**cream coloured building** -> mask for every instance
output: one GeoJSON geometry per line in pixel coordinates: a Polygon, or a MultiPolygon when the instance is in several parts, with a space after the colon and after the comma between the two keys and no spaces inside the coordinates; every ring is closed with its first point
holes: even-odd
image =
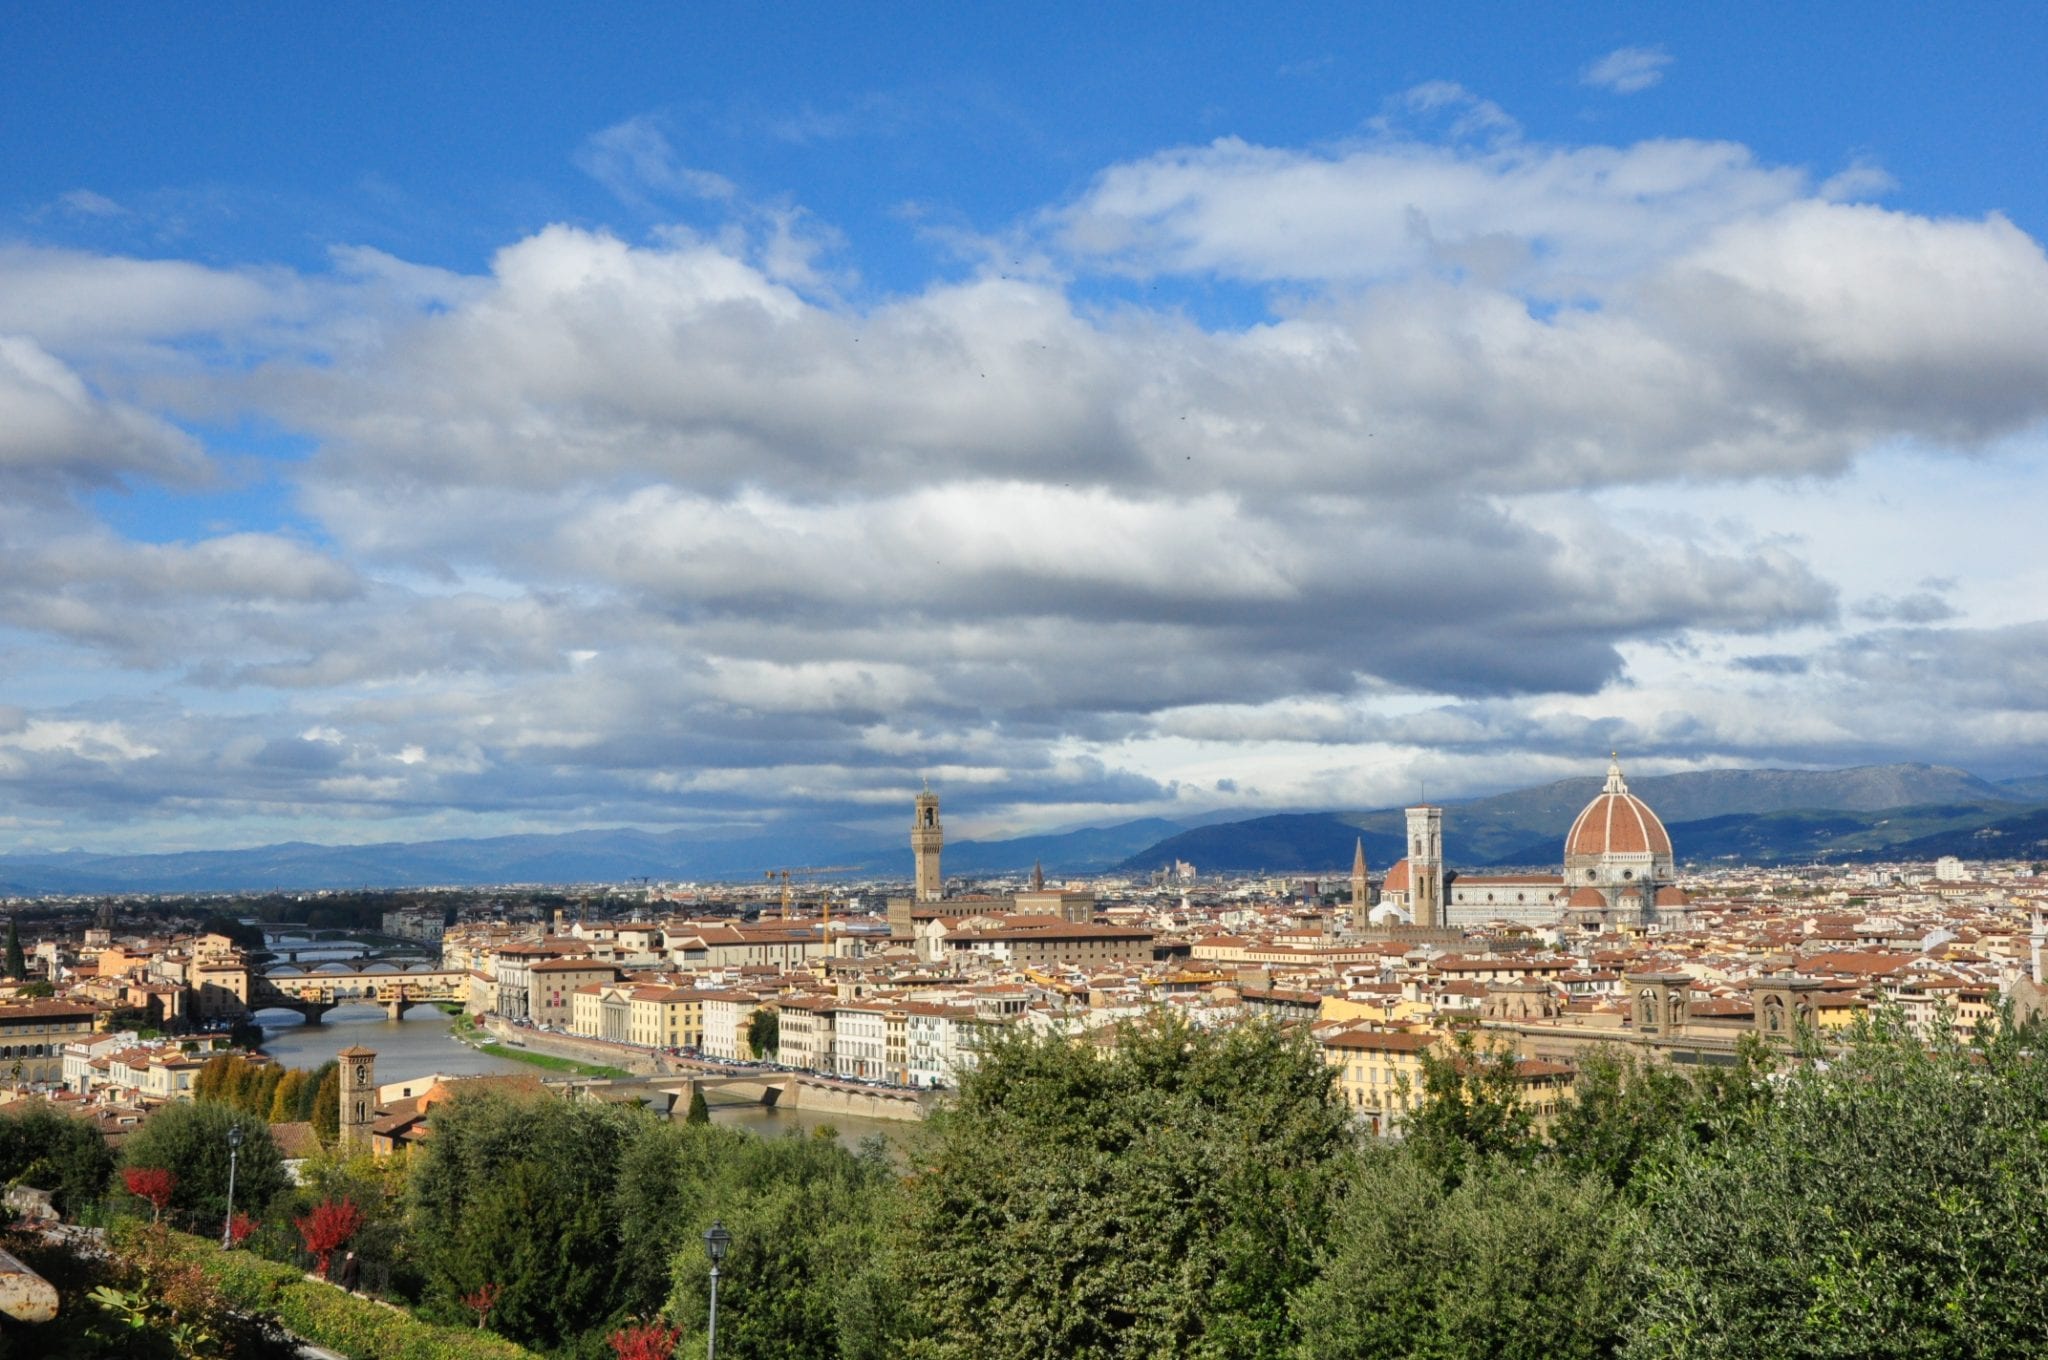
{"type": "Polygon", "coordinates": [[[665,934],[665,955],[674,966],[693,970],[711,970],[766,965],[793,969],[829,953],[823,933],[816,924],[784,923],[748,925],[722,924],[695,926],[665,934]]]}
{"type": "MultiPolygon", "coordinates": [[[[734,1060],[755,1057],[746,1038],[754,1013],[764,1007],[762,1000],[750,993],[731,990],[708,989],[699,992],[701,1038],[700,1049],[705,1056],[734,1060]]],[[[775,1054],[767,1054],[769,1060],[778,1060],[775,1054]]]]}
{"type": "Polygon", "coordinates": [[[0,1078],[16,1084],[56,1086],[63,1082],[64,1049],[67,1044],[91,1034],[96,1013],[90,1008],[59,1001],[36,1001],[30,1003],[0,1007],[0,1078]]]}
{"type": "Polygon", "coordinates": [[[779,1015],[777,1061],[785,1066],[807,1071],[831,1071],[835,999],[824,996],[786,996],[779,1000],[776,1007],[779,1015]]]}
{"type": "Polygon", "coordinates": [[[1358,1122],[1373,1134],[1392,1134],[1422,1097],[1422,1056],[1438,1039],[1434,1034],[1352,1027],[1323,1035],[1319,1040],[1326,1060],[1337,1072],[1337,1093],[1358,1122]]]}
{"type": "Polygon", "coordinates": [[[616,981],[617,971],[610,965],[583,958],[550,958],[530,963],[524,971],[526,982],[527,1017],[535,1024],[569,1028],[574,1018],[574,996],[578,988],[616,981]]]}
{"type": "Polygon", "coordinates": [[[887,1074],[887,1007],[850,1002],[840,1002],[833,1011],[832,1071],[837,1075],[872,1080],[883,1079],[887,1074]]]}

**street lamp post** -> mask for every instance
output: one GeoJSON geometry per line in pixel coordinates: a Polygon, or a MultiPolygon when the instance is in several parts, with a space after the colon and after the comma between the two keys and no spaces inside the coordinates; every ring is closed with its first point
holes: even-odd
{"type": "Polygon", "coordinates": [[[240,1124],[231,1124],[227,1136],[230,1152],[230,1171],[227,1194],[227,1209],[224,1221],[221,1246],[225,1250],[232,1247],[233,1199],[239,1148],[244,1138],[240,1124]]]}
{"type": "Polygon", "coordinates": [[[721,1263],[725,1256],[731,1240],[731,1234],[724,1229],[721,1221],[714,1221],[713,1225],[703,1236],[711,1263],[710,1274],[710,1290],[708,1360],[716,1360],[717,1298],[721,1263]]]}

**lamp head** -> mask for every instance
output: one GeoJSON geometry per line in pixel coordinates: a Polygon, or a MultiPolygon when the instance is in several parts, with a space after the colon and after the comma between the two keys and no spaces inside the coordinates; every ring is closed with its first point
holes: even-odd
{"type": "Polygon", "coordinates": [[[709,1257],[715,1266],[725,1258],[731,1239],[731,1234],[722,1226],[722,1222],[714,1221],[712,1227],[704,1233],[704,1239],[709,1257]]]}
{"type": "Polygon", "coordinates": [[[243,1141],[243,1131],[239,1124],[232,1124],[227,1133],[227,1141],[232,1149],[238,1149],[243,1141]]]}

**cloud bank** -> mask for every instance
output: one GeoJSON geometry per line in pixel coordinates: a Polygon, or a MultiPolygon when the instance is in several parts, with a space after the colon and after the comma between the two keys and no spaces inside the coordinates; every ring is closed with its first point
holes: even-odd
{"type": "MultiPolygon", "coordinates": [[[[0,780],[19,842],[242,840],[284,828],[330,840],[617,822],[718,826],[792,817],[887,824],[921,776],[989,829],[1214,806],[1397,801],[1421,774],[1447,793],[1575,772],[1616,744],[1675,765],[1933,756],[2033,768],[2045,753],[2038,622],[1986,621],[1923,579],[1944,571],[1938,547],[1894,577],[1829,561],[1798,536],[1755,531],[1742,503],[1828,502],[1901,448],[1937,477],[2032,453],[2048,406],[2048,256],[2010,221],[1902,213],[1725,142],[1539,145],[1464,91],[1435,86],[1407,103],[1453,125],[1307,149],[1224,139],[1104,167],[1078,191],[998,233],[1027,269],[973,268],[897,295],[848,295],[831,231],[678,161],[657,125],[637,120],[593,136],[581,160],[618,194],[728,205],[725,230],[671,226],[634,240],[590,224],[543,227],[463,276],[338,243],[331,272],[309,275],[14,246],[0,251],[0,635],[20,684],[0,717],[0,780]],[[207,528],[174,508],[237,473],[209,432],[253,420],[309,452],[265,465],[289,508],[277,523],[207,528]],[[1265,299],[1255,321],[1205,324],[1176,306],[1103,302],[1098,283],[1228,284],[1265,299]],[[162,508],[174,531],[146,536],[108,516],[108,495],[162,508]]],[[[1626,94],[1655,83],[1668,57],[1627,48],[1588,68],[1586,82],[1626,94]]]]}

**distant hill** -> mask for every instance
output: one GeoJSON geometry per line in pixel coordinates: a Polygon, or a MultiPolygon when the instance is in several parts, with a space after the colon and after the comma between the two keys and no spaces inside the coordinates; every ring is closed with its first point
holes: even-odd
{"type": "MultiPolygon", "coordinates": [[[[897,843],[876,846],[871,833],[831,828],[729,837],[619,829],[421,842],[334,846],[296,842],[244,849],[116,856],[78,853],[0,856],[0,875],[13,895],[292,890],[512,884],[619,883],[643,876],[658,880],[745,881],[782,866],[831,863],[853,866],[852,876],[910,878],[912,866],[907,834],[897,843]]],[[[1185,829],[1183,823],[1154,818],[1057,834],[983,842],[965,840],[946,846],[943,862],[948,874],[1023,873],[1042,861],[1049,874],[1098,873],[1152,843],[1185,829]]]]}
{"type": "Polygon", "coordinates": [[[760,835],[724,838],[623,829],[345,846],[293,843],[232,850],[114,856],[73,852],[57,855],[0,857],[0,875],[35,893],[178,892],[540,883],[619,882],[642,876],[659,879],[748,878],[782,865],[859,860],[828,858],[860,851],[872,838],[831,827],[809,836],[760,835]]]}
{"type": "MultiPolygon", "coordinates": [[[[1933,833],[1966,832],[2014,814],[2025,800],[2010,786],[1994,785],[1958,768],[1901,763],[1830,771],[1719,770],[1629,779],[1630,788],[1664,818],[1682,860],[1710,860],[1729,855],[1764,863],[1811,858],[1816,854],[1867,855],[1933,833]]],[[[1117,866],[1124,872],[1146,872],[1186,859],[1200,870],[1318,872],[1349,867],[1354,839],[1362,833],[1375,873],[1404,853],[1405,819],[1402,808],[1355,813],[1338,812],[1261,818],[1183,833],[1154,845],[1117,866]]],[[[1571,822],[1604,784],[1604,775],[1579,778],[1483,798],[1445,804],[1447,862],[1468,867],[1554,866],[1571,822]]]]}
{"type": "MultiPolygon", "coordinates": [[[[290,843],[245,849],[140,855],[105,855],[77,852],[0,855],[0,890],[12,895],[345,889],[446,885],[621,883],[632,879],[745,881],[788,864],[845,864],[858,876],[908,879],[912,868],[906,835],[877,844],[874,833],[826,825],[722,834],[625,829],[349,846],[290,843]]],[[[1681,858],[1703,862],[1729,857],[1763,863],[1812,858],[2026,855],[2048,835],[2048,777],[1991,784],[1959,769],[1927,765],[1887,765],[1832,771],[1733,770],[1641,778],[1630,783],[1668,823],[1681,858]]],[[[943,854],[947,875],[1020,875],[1039,862],[1052,875],[1150,871],[1185,859],[1205,871],[1276,871],[1348,876],[1355,842],[1362,837],[1375,873],[1403,854],[1404,816],[1397,808],[1360,812],[1292,812],[1229,821],[1214,813],[1181,821],[1152,818],[1018,838],[950,843],[943,854]]],[[[1448,805],[1445,847],[1454,866],[1555,865],[1569,822],[1602,785],[1599,775],[1448,805]]]]}
{"type": "MultiPolygon", "coordinates": [[[[1040,863],[1049,873],[1090,874],[1103,872],[1147,846],[1187,830],[1185,823],[1150,817],[1101,828],[1085,828],[1069,832],[990,841],[965,840],[945,845],[941,861],[947,876],[1024,873],[1040,863]]],[[[909,878],[914,864],[906,844],[881,853],[884,861],[897,861],[902,876],[909,878]]]]}
{"type": "Polygon", "coordinates": [[[1363,840],[1368,863],[1375,875],[1405,852],[1405,830],[1367,830],[1345,813],[1276,814],[1191,830],[1165,839],[1115,866],[1119,872],[1142,873],[1169,867],[1183,859],[1201,871],[1274,871],[1349,875],[1358,841],[1363,840]]]}
{"type": "Polygon", "coordinates": [[[1903,857],[1929,860],[1949,854],[1968,859],[2003,857],[2022,858],[2048,863],[2048,806],[2038,806],[1973,827],[1958,826],[1931,833],[1906,842],[1900,848],[1903,857]]]}

